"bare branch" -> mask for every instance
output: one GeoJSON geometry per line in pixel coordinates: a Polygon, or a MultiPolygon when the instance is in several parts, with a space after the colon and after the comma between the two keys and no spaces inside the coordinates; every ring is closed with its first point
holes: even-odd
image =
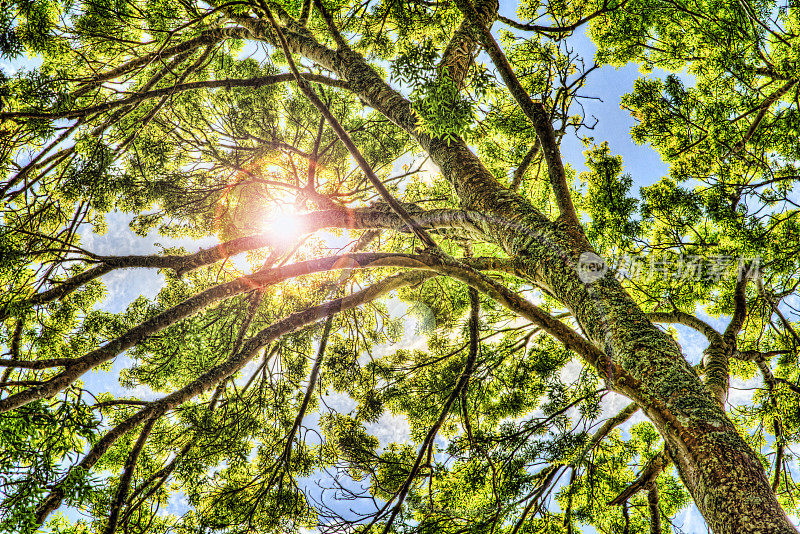
{"type": "Polygon", "coordinates": [[[620,505],[626,501],[639,491],[648,488],[655,483],[656,478],[669,466],[671,462],[665,450],[663,450],[648,461],[648,462],[643,468],[640,474],[635,481],[631,484],[609,503],[611,505],[620,505]]]}
{"type": "Polygon", "coordinates": [[[706,337],[710,343],[723,343],[723,336],[707,323],[692,315],[679,310],[669,312],[653,312],[648,314],[648,318],[653,322],[658,323],[677,323],[695,329],[706,337]]]}
{"type": "Polygon", "coordinates": [[[628,1],[624,0],[617,5],[609,6],[606,0],[601,8],[571,24],[560,26],[550,26],[530,24],[524,24],[502,16],[498,16],[498,20],[517,30],[528,31],[547,34],[564,34],[569,33],[600,15],[606,13],[622,8],[628,1]]]}

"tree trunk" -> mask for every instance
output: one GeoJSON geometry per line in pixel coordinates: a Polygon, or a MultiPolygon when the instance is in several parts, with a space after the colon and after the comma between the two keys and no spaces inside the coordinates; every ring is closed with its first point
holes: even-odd
{"type": "MultiPolygon", "coordinates": [[[[588,283],[581,281],[577,268],[582,254],[593,251],[581,230],[562,221],[550,221],[522,197],[499,184],[462,140],[446,142],[416,132],[410,103],[392,88],[356,53],[346,50],[333,51],[317,43],[304,28],[292,27],[289,20],[288,43],[293,52],[304,56],[337,73],[366,102],[413,136],[428,153],[451,183],[464,209],[478,211],[489,218],[480,223],[487,240],[502,246],[509,255],[524,261],[523,270],[529,280],[545,288],[572,312],[590,340],[606,354],[622,372],[610,373],[611,369],[598,369],[610,388],[631,398],[655,424],[682,479],[711,529],[718,534],[737,533],[791,533],[796,532],[778,503],[759,461],[686,361],[676,341],[653,325],[611,273],[588,283]]],[[[268,29],[255,20],[248,24],[257,37],[276,44],[268,29]]]]}

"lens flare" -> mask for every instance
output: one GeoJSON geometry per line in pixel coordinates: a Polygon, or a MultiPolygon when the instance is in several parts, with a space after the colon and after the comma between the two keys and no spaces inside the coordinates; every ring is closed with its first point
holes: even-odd
{"type": "Polygon", "coordinates": [[[306,231],[302,219],[298,214],[289,212],[286,208],[282,209],[273,209],[265,219],[264,224],[264,232],[277,244],[285,246],[289,246],[295,243],[306,231]]]}

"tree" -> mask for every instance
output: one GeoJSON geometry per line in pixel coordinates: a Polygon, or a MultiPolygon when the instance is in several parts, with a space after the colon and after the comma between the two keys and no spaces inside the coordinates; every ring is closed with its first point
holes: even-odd
{"type": "Polygon", "coordinates": [[[332,532],[575,532],[587,523],[602,532],[661,532],[691,498],[714,533],[795,532],[785,512],[798,513],[789,447],[800,439],[796,316],[798,208],[798,10],[794,3],[628,0],[521,3],[514,21],[489,0],[348,2],[24,0],[3,9],[0,45],[6,57],[39,57],[41,66],[3,78],[0,114],[3,212],[0,313],[3,348],[0,415],[3,530],[71,532],[287,532],[307,527],[332,532]],[[669,166],[669,175],[631,197],[632,179],[606,145],[585,136],[587,171],[578,178],[559,150],[564,136],[588,134],[580,103],[596,67],[632,63],[657,74],[639,79],[622,103],[637,120],[632,139],[652,146],[669,166]],[[197,253],[168,247],[153,255],[101,255],[81,245],[116,211],[132,214],[132,231],[219,241],[197,253]],[[102,310],[104,274],[149,269],[161,272],[165,281],[156,298],[138,298],[121,314],[102,310]],[[424,347],[393,349],[408,321],[391,316],[382,297],[395,293],[436,321],[424,347]],[[83,386],[88,373],[107,371],[125,353],[132,363],[119,373],[122,385],[156,391],[154,400],[97,393],[83,386]],[[383,445],[371,431],[383,413],[403,414],[410,424],[410,441],[383,445]],[[697,330],[708,339],[702,362],[691,366],[676,340],[673,322],[697,330]],[[744,405],[728,402],[730,377],[750,378],[759,373],[761,385],[744,405]],[[652,276],[626,276],[610,258],[645,258],[660,266],[652,276]],[[570,43],[586,29],[598,48],[589,68],[570,43]],[[632,404],[609,417],[600,402],[614,392],[632,404]],[[179,493],[190,503],[183,515],[158,512],[179,493]],[[695,314],[700,308],[725,320],[721,331],[695,314]],[[334,394],[351,400],[352,411],[326,406],[334,394]],[[59,512],[72,506],[89,517],[74,523],[59,512]],[[623,432],[618,428],[639,410],[647,418],[623,432]],[[251,273],[228,261],[244,253],[251,273]],[[570,361],[582,362],[576,377],[564,371],[570,361]],[[262,226],[265,213],[276,215],[271,232],[262,226]]]}

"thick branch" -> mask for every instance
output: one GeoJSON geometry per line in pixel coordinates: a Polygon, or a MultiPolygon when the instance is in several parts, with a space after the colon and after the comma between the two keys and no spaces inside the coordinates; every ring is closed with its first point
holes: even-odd
{"type": "Polygon", "coordinates": [[[655,323],[675,323],[690,327],[704,335],[710,343],[722,343],[723,339],[722,335],[706,322],[690,314],[679,310],[669,312],[653,312],[648,314],[648,318],[655,323]]]}
{"type": "Polygon", "coordinates": [[[648,491],[648,507],[650,514],[651,521],[650,522],[650,534],[661,534],[662,530],[661,525],[661,515],[659,507],[659,493],[657,484],[654,482],[650,484],[648,491]]]}
{"type": "Polygon", "coordinates": [[[666,452],[663,449],[660,453],[651,458],[642,470],[640,474],[635,481],[631,484],[609,503],[611,505],[620,505],[626,501],[639,491],[648,488],[655,483],[656,478],[671,464],[666,452]]]}
{"type": "Polygon", "coordinates": [[[729,358],[733,349],[727,344],[721,344],[711,343],[703,352],[704,381],[717,403],[723,408],[728,397],[729,381],[729,358]]]}
{"type": "Polygon", "coordinates": [[[747,272],[749,271],[749,263],[744,263],[739,270],[737,281],[734,291],[734,310],[731,320],[722,337],[729,343],[735,344],[736,337],[742,328],[744,324],[747,314],[746,287],[748,280],[747,272]]]}
{"type": "MultiPolygon", "coordinates": [[[[478,45],[475,33],[469,18],[465,17],[451,38],[443,53],[437,69],[440,74],[446,74],[457,87],[461,87],[465,79],[478,45]]],[[[496,0],[476,0],[475,7],[479,21],[489,28],[497,16],[500,3],[496,0]]]]}

